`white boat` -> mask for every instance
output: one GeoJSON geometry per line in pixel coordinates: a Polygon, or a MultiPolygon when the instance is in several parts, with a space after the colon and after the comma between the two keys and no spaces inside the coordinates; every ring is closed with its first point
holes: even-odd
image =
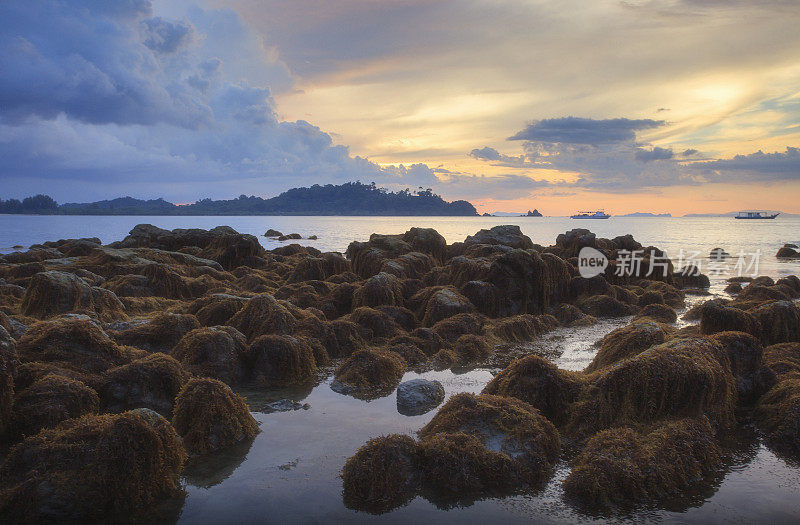
{"type": "Polygon", "coordinates": [[[764,211],[741,211],[733,218],[738,219],[773,219],[777,217],[780,212],[772,214],[764,211]]]}
{"type": "Polygon", "coordinates": [[[572,219],[607,219],[611,217],[603,211],[599,209],[599,211],[592,212],[588,211],[584,212],[579,212],[576,214],[571,216],[572,219]]]}

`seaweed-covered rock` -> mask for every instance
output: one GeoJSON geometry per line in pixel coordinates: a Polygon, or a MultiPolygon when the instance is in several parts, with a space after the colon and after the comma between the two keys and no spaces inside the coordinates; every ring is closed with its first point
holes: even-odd
{"type": "Polygon", "coordinates": [[[100,407],[99,399],[97,393],[82,382],[55,375],[47,375],[15,395],[10,427],[13,434],[17,437],[21,437],[33,435],[46,428],[51,428],[68,419],[98,412],[100,407]]]}
{"type": "Polygon", "coordinates": [[[800,377],[795,375],[781,380],[771,389],[761,397],[755,410],[754,417],[759,427],[765,434],[770,445],[780,452],[796,457],[800,457],[800,377]]]}
{"type": "Polygon", "coordinates": [[[368,338],[387,338],[396,335],[399,330],[399,328],[392,318],[384,312],[373,308],[365,307],[360,307],[353,310],[347,318],[361,327],[368,338]]]}
{"type": "Polygon", "coordinates": [[[235,393],[226,385],[218,380],[207,378],[195,378],[187,382],[176,398],[172,421],[176,431],[182,436],[187,451],[192,455],[200,455],[213,452],[247,439],[253,438],[259,431],[257,423],[249,411],[244,399],[235,393]]]}
{"type": "Polygon", "coordinates": [[[152,411],[139,410],[113,415],[92,415],[68,420],[57,427],[27,438],[13,448],[0,468],[0,514],[13,522],[71,521],[127,519],[161,500],[181,495],[180,475],[186,456],[182,443],[169,422],[152,411]]]}
{"type": "Polygon", "coordinates": [[[285,335],[266,335],[258,338],[251,344],[245,355],[245,361],[250,371],[252,381],[261,385],[277,386],[307,382],[314,378],[316,373],[316,362],[313,351],[304,340],[285,335]]]}
{"type": "MultiPolygon", "coordinates": [[[[462,313],[471,313],[476,310],[470,301],[456,290],[448,287],[443,287],[433,292],[428,298],[424,308],[424,315],[421,320],[425,326],[432,326],[440,321],[462,313]]],[[[419,294],[424,294],[426,290],[422,290],[419,294]]]]}
{"type": "Polygon", "coordinates": [[[275,299],[272,295],[265,294],[251,298],[244,307],[231,318],[229,324],[237,329],[251,341],[260,335],[273,334],[290,334],[297,321],[285,306],[275,299]]]}
{"type": "Polygon", "coordinates": [[[770,345],[783,342],[800,342],[800,308],[790,301],[776,301],[758,307],[751,311],[761,328],[761,339],[765,345],[770,345]]]}
{"type": "Polygon", "coordinates": [[[420,470],[417,443],[410,436],[394,434],[371,439],[346,461],[342,472],[344,505],[350,508],[377,514],[384,513],[407,503],[416,496],[420,483],[420,470]]]}
{"type": "Polygon", "coordinates": [[[107,372],[104,384],[100,391],[105,411],[120,412],[138,408],[145,408],[153,410],[166,417],[171,416],[174,399],[190,376],[173,357],[160,353],[153,353],[124,365],[112,369],[107,372]]]}
{"type": "Polygon", "coordinates": [[[172,350],[172,356],[181,363],[184,369],[195,375],[217,379],[230,385],[239,384],[245,379],[246,371],[244,363],[244,357],[247,350],[247,343],[244,335],[233,327],[223,326],[195,329],[185,335],[172,350]]]}
{"type": "Polygon", "coordinates": [[[331,387],[340,393],[351,394],[361,397],[381,396],[391,392],[399,383],[406,369],[407,363],[395,352],[372,349],[364,349],[356,352],[343,362],[335,372],[331,387]]]}
{"type": "Polygon", "coordinates": [[[553,312],[554,317],[556,318],[561,325],[568,327],[589,326],[597,323],[597,319],[592,316],[587,315],[574,305],[563,303],[556,308],[553,312]]]}
{"type": "Polygon", "coordinates": [[[659,500],[689,487],[717,468],[721,461],[721,452],[714,438],[714,433],[707,419],[701,417],[693,419],[682,419],[661,423],[641,434],[630,428],[617,428],[603,431],[593,436],[573,462],[573,469],[563,483],[564,490],[567,496],[588,507],[615,508],[628,506],[648,500],[659,500]]]}
{"type": "Polygon", "coordinates": [[[596,296],[582,297],[576,302],[576,306],[586,314],[595,317],[622,317],[634,314],[634,309],[630,306],[622,302],[610,295],[594,295],[596,296]]]}
{"type": "Polygon", "coordinates": [[[579,397],[585,385],[585,381],[579,373],[559,369],[557,366],[536,355],[532,354],[513,362],[490,381],[484,389],[482,393],[503,396],[511,396],[526,402],[538,410],[547,418],[559,425],[565,423],[568,417],[570,405],[579,397]]]}
{"type": "MultiPolygon", "coordinates": [[[[535,485],[542,481],[549,472],[553,461],[559,456],[561,444],[559,434],[554,425],[528,403],[512,397],[503,397],[486,394],[476,395],[462,392],[453,396],[444,404],[430,422],[419,431],[420,438],[423,442],[439,434],[465,433],[476,437],[488,451],[501,453],[512,460],[510,466],[519,485],[535,485]]],[[[446,477],[435,481],[442,486],[448,484],[446,477]]]]}
{"type": "Polygon", "coordinates": [[[121,344],[133,346],[151,352],[160,352],[169,354],[177,343],[190,331],[200,328],[200,324],[194,316],[189,314],[159,313],[147,322],[139,324],[127,329],[110,332],[113,339],[121,344]]]}
{"type": "Polygon", "coordinates": [[[485,337],[472,334],[464,334],[457,339],[453,346],[453,351],[457,357],[459,363],[464,365],[479,362],[491,356],[493,352],[493,346],[487,341],[485,337]]]}
{"type": "Polygon", "coordinates": [[[83,374],[97,374],[130,361],[130,356],[118,345],[95,323],[84,319],[59,319],[55,320],[39,322],[30,327],[26,334],[17,341],[17,349],[21,362],[45,362],[83,374]]]}
{"type": "Polygon", "coordinates": [[[645,306],[637,313],[636,318],[648,318],[661,323],[669,324],[677,321],[677,313],[667,305],[655,303],[652,303],[645,306]]]}
{"type": "Polygon", "coordinates": [[[353,307],[387,305],[403,305],[403,292],[400,280],[396,276],[382,272],[369,278],[357,289],[353,293],[353,307]]]}
{"type": "Polygon", "coordinates": [[[19,364],[19,359],[16,348],[16,342],[4,327],[0,325],[0,438],[4,434],[5,428],[9,421],[14,394],[14,379],[18,372],[19,364]]]}
{"type": "Polygon", "coordinates": [[[571,430],[579,433],[595,431],[613,426],[636,426],[671,417],[698,417],[705,414],[716,428],[728,428],[734,421],[734,410],[737,399],[736,383],[726,351],[718,342],[708,338],[686,337],[672,339],[601,371],[592,380],[587,399],[576,404],[572,411],[571,430]]]}
{"type": "MultiPolygon", "coordinates": [[[[483,335],[484,331],[485,319],[481,314],[474,314],[462,313],[438,322],[432,327],[431,331],[445,342],[452,344],[460,337],[465,334],[483,335]]],[[[415,330],[414,334],[420,333],[420,330],[415,330]]]]}
{"type": "Polygon", "coordinates": [[[463,245],[468,246],[476,244],[499,245],[522,249],[532,249],[534,246],[530,238],[522,233],[518,225],[501,225],[495,226],[488,230],[482,229],[475,234],[466,238],[463,245]]]}
{"type": "Polygon", "coordinates": [[[752,401],[758,398],[765,390],[765,378],[761,369],[763,350],[760,341],[752,335],[742,332],[731,331],[715,333],[712,338],[723,346],[728,356],[732,372],[737,379],[739,396],[740,401],[752,401]]]}
{"type": "Polygon", "coordinates": [[[703,304],[700,310],[700,325],[702,334],[710,334],[727,331],[742,331],[760,338],[761,328],[759,321],[750,313],[712,300],[703,304]]]}
{"type": "Polygon", "coordinates": [[[592,372],[612,365],[620,361],[637,355],[651,347],[665,342],[667,337],[674,331],[665,325],[651,320],[636,320],[623,327],[614,330],[605,336],[600,342],[599,348],[591,363],[586,367],[585,372],[592,372]]]}
{"type": "Polygon", "coordinates": [[[419,454],[422,476],[422,492],[428,499],[446,508],[470,498],[478,498],[505,494],[520,488],[540,484],[539,474],[532,475],[514,459],[513,455],[488,448],[477,435],[461,432],[435,434],[419,442],[419,454]]]}
{"type": "Polygon", "coordinates": [[[795,375],[800,378],[800,343],[780,343],[778,344],[769,346],[763,349],[763,363],[769,367],[779,378],[795,375]]]}
{"type": "Polygon", "coordinates": [[[124,306],[113,292],[87,284],[83,279],[71,273],[55,271],[47,271],[36,274],[31,278],[22,301],[21,310],[24,315],[45,319],[63,313],[85,313],[96,317],[102,321],[110,321],[127,318],[124,306]]]}
{"type": "Polygon", "coordinates": [[[496,286],[491,283],[483,281],[469,281],[461,286],[460,293],[470,301],[477,311],[485,315],[492,317],[497,315],[499,299],[499,292],[496,286]]]}
{"type": "Polygon", "coordinates": [[[202,326],[214,326],[226,324],[247,302],[246,298],[236,296],[227,294],[211,294],[198,299],[189,305],[186,312],[194,315],[202,326]]]}
{"type": "Polygon", "coordinates": [[[397,389],[397,409],[400,414],[408,416],[414,416],[426,413],[441,404],[445,396],[445,390],[439,381],[418,378],[401,383],[397,389]]]}

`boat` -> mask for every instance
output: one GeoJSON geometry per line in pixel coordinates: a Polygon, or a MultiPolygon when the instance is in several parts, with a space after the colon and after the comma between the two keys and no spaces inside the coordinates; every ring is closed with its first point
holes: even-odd
{"type": "Polygon", "coordinates": [[[733,218],[738,219],[774,219],[778,216],[780,212],[777,212],[773,214],[769,214],[769,212],[761,211],[741,211],[733,218]]]}
{"type": "Polygon", "coordinates": [[[576,214],[571,216],[572,219],[607,219],[611,217],[602,210],[599,211],[592,212],[588,211],[584,212],[579,212],[576,214]]]}

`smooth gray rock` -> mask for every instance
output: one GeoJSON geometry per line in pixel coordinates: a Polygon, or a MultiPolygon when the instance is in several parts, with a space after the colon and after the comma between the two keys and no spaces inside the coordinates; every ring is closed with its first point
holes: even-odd
{"type": "Polygon", "coordinates": [[[435,380],[417,379],[413,379],[400,384],[397,389],[397,408],[399,413],[403,415],[410,416],[421,415],[433,409],[443,402],[445,395],[444,389],[440,382],[435,380]]]}

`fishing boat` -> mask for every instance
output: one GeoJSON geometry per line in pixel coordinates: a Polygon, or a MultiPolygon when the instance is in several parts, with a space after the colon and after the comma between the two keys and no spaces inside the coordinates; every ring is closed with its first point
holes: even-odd
{"type": "Polygon", "coordinates": [[[763,211],[741,211],[733,218],[738,219],[774,219],[778,216],[780,212],[777,212],[773,214],[763,211]]]}
{"type": "Polygon", "coordinates": [[[599,211],[592,212],[588,211],[584,212],[579,212],[576,214],[571,216],[572,219],[607,219],[611,217],[602,210],[599,211]]]}

